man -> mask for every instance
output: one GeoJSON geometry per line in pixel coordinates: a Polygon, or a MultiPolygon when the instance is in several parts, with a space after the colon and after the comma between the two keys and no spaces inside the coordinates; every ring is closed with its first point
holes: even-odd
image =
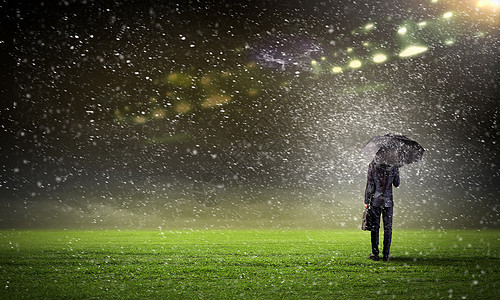
{"type": "Polygon", "coordinates": [[[374,225],[371,231],[371,238],[372,252],[368,258],[375,261],[379,261],[379,239],[380,217],[382,215],[384,227],[383,256],[383,261],[387,262],[390,258],[390,250],[392,234],[393,204],[393,197],[392,186],[398,187],[400,183],[399,170],[397,166],[378,164],[375,159],[369,164],[365,194],[365,208],[371,206],[374,225]]]}

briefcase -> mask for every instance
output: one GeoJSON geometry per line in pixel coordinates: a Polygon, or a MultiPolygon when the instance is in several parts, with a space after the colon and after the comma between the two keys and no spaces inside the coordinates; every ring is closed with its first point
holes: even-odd
{"type": "Polygon", "coordinates": [[[372,207],[369,207],[365,209],[363,213],[362,224],[361,229],[367,231],[371,231],[373,228],[373,214],[371,208],[372,207]]]}

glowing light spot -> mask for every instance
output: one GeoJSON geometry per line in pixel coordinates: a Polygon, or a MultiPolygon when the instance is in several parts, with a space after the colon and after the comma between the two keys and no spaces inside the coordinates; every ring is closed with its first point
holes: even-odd
{"type": "Polygon", "coordinates": [[[479,0],[476,5],[478,8],[487,7],[496,8],[500,8],[500,1],[498,0],[479,0]]]}
{"type": "Polygon", "coordinates": [[[211,83],[211,79],[210,76],[204,76],[200,81],[202,85],[209,85],[211,83]]]}
{"type": "Polygon", "coordinates": [[[153,117],[157,118],[161,118],[165,117],[166,113],[164,109],[160,108],[153,110],[153,117]]]}
{"type": "Polygon", "coordinates": [[[311,63],[312,66],[317,66],[318,64],[319,63],[315,60],[312,60],[311,63]]]}
{"type": "Polygon", "coordinates": [[[445,19],[449,19],[449,18],[453,17],[453,12],[448,12],[444,13],[442,17],[445,19]]]}
{"type": "Polygon", "coordinates": [[[399,28],[397,32],[399,33],[397,34],[404,35],[407,33],[407,29],[406,27],[403,27],[399,28]]]}
{"type": "Polygon", "coordinates": [[[348,53],[352,53],[353,52],[353,48],[352,47],[348,47],[347,50],[348,53]]]}
{"type": "Polygon", "coordinates": [[[187,113],[191,110],[191,106],[190,104],[185,102],[180,102],[182,103],[177,104],[175,108],[176,112],[182,114],[187,113]]]}
{"type": "Polygon", "coordinates": [[[321,58],[322,61],[326,61],[326,57],[324,56],[322,57],[321,58]]]}
{"type": "Polygon", "coordinates": [[[334,66],[333,68],[332,66],[332,72],[337,74],[338,73],[342,72],[342,68],[338,66],[334,66]]]}
{"type": "Polygon", "coordinates": [[[450,39],[446,40],[444,43],[447,45],[452,45],[456,42],[454,40],[450,39]]]}
{"type": "Polygon", "coordinates": [[[189,75],[181,73],[173,72],[175,73],[171,73],[166,77],[167,83],[173,84],[177,86],[183,87],[187,87],[191,85],[191,78],[189,75]]]}
{"type": "Polygon", "coordinates": [[[417,24],[419,27],[423,27],[427,26],[427,22],[425,21],[421,21],[423,22],[420,22],[417,24]]]}
{"type": "Polygon", "coordinates": [[[364,42],[363,45],[365,47],[369,47],[370,45],[370,43],[368,42],[364,42]]]}
{"type": "Polygon", "coordinates": [[[137,116],[134,120],[135,123],[140,124],[144,124],[147,120],[144,116],[137,116]]]}
{"type": "Polygon", "coordinates": [[[259,92],[259,91],[255,89],[252,89],[248,91],[248,95],[251,96],[256,96],[259,92]]]}
{"type": "Polygon", "coordinates": [[[400,57],[409,57],[414,56],[425,52],[429,49],[426,47],[413,45],[406,48],[401,52],[399,54],[400,57]]]}
{"type": "Polygon", "coordinates": [[[376,63],[382,63],[386,61],[387,60],[387,56],[385,54],[379,53],[380,54],[375,54],[373,57],[373,61],[376,63]]]}
{"type": "Polygon", "coordinates": [[[201,105],[203,106],[201,107],[208,108],[223,105],[230,102],[231,101],[231,97],[227,95],[223,95],[215,94],[208,97],[201,105]]]}
{"type": "Polygon", "coordinates": [[[353,60],[349,63],[349,67],[355,69],[360,68],[362,66],[362,62],[359,60],[353,60]]]}
{"type": "Polygon", "coordinates": [[[177,80],[179,78],[179,74],[177,73],[172,73],[167,76],[167,80],[172,82],[177,80]]]}
{"type": "Polygon", "coordinates": [[[374,23],[370,23],[364,26],[365,30],[370,30],[374,29],[374,23]]]}

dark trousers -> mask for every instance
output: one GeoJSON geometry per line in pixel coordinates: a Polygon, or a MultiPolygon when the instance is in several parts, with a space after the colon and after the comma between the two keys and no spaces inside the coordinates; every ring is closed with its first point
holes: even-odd
{"type": "Polygon", "coordinates": [[[371,233],[372,255],[379,256],[379,240],[380,218],[382,214],[384,228],[383,253],[384,258],[385,257],[389,256],[391,243],[392,233],[393,207],[372,207],[374,220],[374,227],[371,233]]]}

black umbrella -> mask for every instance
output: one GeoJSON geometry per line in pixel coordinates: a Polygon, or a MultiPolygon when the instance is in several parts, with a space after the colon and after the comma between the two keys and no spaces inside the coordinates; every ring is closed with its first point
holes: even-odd
{"type": "Polygon", "coordinates": [[[419,143],[402,135],[396,135],[388,134],[383,136],[376,136],[370,139],[366,146],[361,151],[367,158],[372,159],[377,163],[382,164],[401,166],[420,161],[425,150],[419,143]]]}

